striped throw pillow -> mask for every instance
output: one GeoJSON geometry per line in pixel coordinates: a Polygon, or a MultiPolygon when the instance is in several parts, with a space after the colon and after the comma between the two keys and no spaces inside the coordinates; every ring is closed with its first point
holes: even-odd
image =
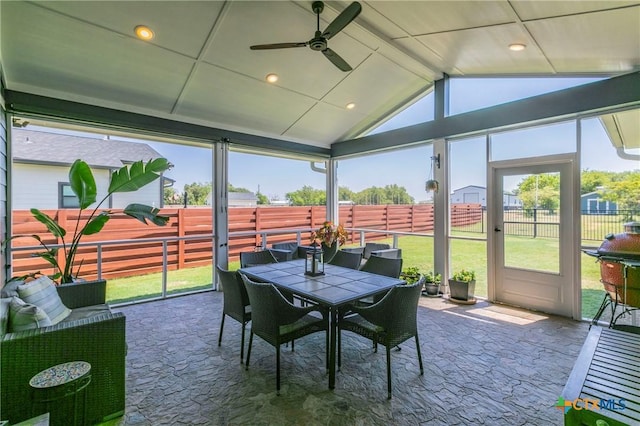
{"type": "Polygon", "coordinates": [[[53,281],[46,276],[42,276],[35,280],[18,286],[18,291],[20,298],[26,302],[37,306],[46,312],[50,319],[52,324],[58,323],[70,315],[71,310],[63,304],[58,294],[53,281]]]}
{"type": "Polygon", "coordinates": [[[10,302],[9,321],[9,332],[15,332],[44,327],[52,325],[51,320],[44,310],[34,305],[26,303],[17,297],[12,297],[10,302]]]}

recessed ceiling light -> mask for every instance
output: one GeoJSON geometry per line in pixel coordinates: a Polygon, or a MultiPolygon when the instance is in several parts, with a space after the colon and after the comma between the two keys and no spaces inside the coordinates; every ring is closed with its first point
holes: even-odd
{"type": "Polygon", "coordinates": [[[271,74],[267,74],[265,78],[267,82],[272,83],[273,83],[277,82],[279,78],[277,74],[273,73],[269,73],[271,74]]]}
{"type": "Polygon", "coordinates": [[[514,43],[509,45],[509,49],[513,51],[521,51],[525,49],[526,47],[526,45],[522,43],[514,43]]]}
{"type": "Polygon", "coordinates": [[[354,104],[356,103],[351,102],[347,104],[346,107],[348,109],[354,109],[356,105],[354,104]]]}
{"type": "Polygon", "coordinates": [[[139,25],[135,27],[134,32],[137,37],[143,40],[147,41],[153,39],[154,35],[154,32],[148,27],[143,25],[139,25]]]}

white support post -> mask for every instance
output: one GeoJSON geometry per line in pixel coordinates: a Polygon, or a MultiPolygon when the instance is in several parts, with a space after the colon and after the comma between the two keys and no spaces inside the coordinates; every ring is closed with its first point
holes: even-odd
{"type": "Polygon", "coordinates": [[[435,178],[439,183],[439,188],[438,192],[434,193],[434,266],[435,272],[442,274],[443,282],[449,277],[449,241],[448,237],[449,231],[449,195],[450,191],[449,176],[449,164],[447,150],[447,145],[445,139],[436,139],[433,145],[433,156],[440,156],[440,167],[434,167],[435,178]]]}
{"type": "Polygon", "coordinates": [[[213,175],[214,173],[213,186],[212,209],[214,228],[213,261],[213,273],[215,288],[218,289],[217,280],[217,275],[215,269],[215,263],[224,268],[228,268],[228,181],[228,153],[229,151],[227,139],[215,144],[213,150],[213,175]]]}
{"type": "MultiPolygon", "coordinates": [[[[433,156],[440,158],[434,168],[434,173],[435,179],[439,184],[439,188],[438,192],[434,193],[434,266],[435,272],[442,274],[443,282],[446,283],[449,276],[450,253],[449,238],[449,204],[450,182],[448,147],[446,139],[435,139],[433,145],[433,156]]],[[[434,85],[435,120],[446,118],[449,114],[449,105],[450,91],[449,76],[445,73],[442,79],[436,81],[434,85]]]]}
{"type": "Polygon", "coordinates": [[[339,222],[339,205],[338,200],[339,196],[338,191],[338,178],[337,174],[338,160],[331,159],[326,161],[326,171],[327,169],[326,178],[326,219],[336,224],[339,222]]]}

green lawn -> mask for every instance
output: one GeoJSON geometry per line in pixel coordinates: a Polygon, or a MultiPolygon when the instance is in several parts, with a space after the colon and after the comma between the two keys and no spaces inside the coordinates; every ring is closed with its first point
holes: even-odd
{"type": "MultiPolygon", "coordinates": [[[[162,293],[162,273],[154,273],[145,275],[128,277],[108,280],[107,291],[107,300],[111,303],[120,303],[149,298],[160,297],[162,293]]],[[[212,287],[212,266],[191,268],[175,271],[169,271],[167,278],[167,293],[170,294],[204,289],[208,289],[212,287]]]]}
{"type": "MultiPolygon", "coordinates": [[[[451,265],[453,271],[462,268],[475,270],[477,276],[475,294],[481,297],[487,297],[487,268],[486,241],[479,241],[451,239],[451,265]]],[[[120,303],[161,296],[162,277],[160,273],[116,279],[109,279],[107,287],[107,298],[110,303],[120,303]]],[[[518,265],[536,265],[536,269],[551,270],[557,269],[557,260],[547,254],[554,248],[557,240],[540,238],[534,239],[525,237],[507,236],[507,244],[513,254],[510,261],[518,265]]],[[[604,291],[600,279],[599,266],[592,257],[582,254],[582,280],[583,294],[582,303],[583,317],[590,318],[594,315],[604,295],[604,291]]],[[[416,266],[425,271],[433,270],[433,237],[403,236],[398,239],[398,246],[403,250],[403,267],[416,266]]],[[[167,289],[169,294],[212,288],[212,266],[207,266],[168,272],[167,289]]],[[[234,270],[239,267],[239,261],[229,263],[229,269],[234,270]]],[[[457,235],[479,235],[470,233],[458,232],[457,235]]],[[[392,240],[386,241],[391,244],[392,240]]]]}

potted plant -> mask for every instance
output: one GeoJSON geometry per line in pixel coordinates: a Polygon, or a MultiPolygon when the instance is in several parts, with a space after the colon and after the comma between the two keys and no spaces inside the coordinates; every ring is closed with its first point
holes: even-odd
{"type": "Polygon", "coordinates": [[[449,280],[450,292],[450,298],[455,300],[467,302],[474,301],[475,281],[475,273],[473,270],[461,269],[456,271],[449,280]]]}
{"type": "Polygon", "coordinates": [[[408,284],[413,284],[418,281],[419,281],[422,275],[420,272],[418,267],[412,266],[404,269],[400,274],[400,279],[405,281],[408,284]]]}
{"type": "Polygon", "coordinates": [[[340,224],[336,226],[330,221],[325,221],[319,229],[311,233],[311,238],[312,242],[320,242],[322,247],[324,263],[329,262],[335,255],[340,246],[344,245],[348,237],[348,235],[343,225],[340,224]]]}
{"type": "MultiPolygon", "coordinates": [[[[54,267],[54,273],[50,278],[57,280],[60,284],[78,282],[82,261],[76,263],[76,256],[80,241],[84,235],[91,235],[100,232],[113,214],[110,210],[100,210],[101,205],[114,193],[137,191],[139,189],[159,178],[163,172],[169,169],[172,165],[164,158],[157,158],[147,162],[139,161],[123,167],[111,174],[107,194],[97,203],[97,186],[92,170],[87,163],[79,159],[72,164],[69,173],[69,181],[71,189],[78,199],[80,212],[94,205],[93,209],[86,220],[82,220],[79,213],[75,223],[72,227],[72,234],[63,228],[56,220],[39,210],[34,208],[30,210],[34,218],[45,225],[48,231],[61,242],[62,248],[51,248],[43,241],[39,235],[16,235],[9,238],[7,242],[13,239],[26,237],[36,239],[44,250],[33,255],[43,258],[54,267]]],[[[159,226],[164,226],[168,221],[168,217],[159,215],[159,209],[146,205],[134,203],[129,205],[122,211],[127,215],[135,218],[144,223],[151,222],[159,226]]],[[[25,276],[12,278],[17,279],[35,275],[29,274],[25,276]]]]}
{"type": "Polygon", "coordinates": [[[426,295],[431,296],[438,296],[440,291],[441,278],[441,274],[435,273],[434,271],[430,271],[424,275],[425,279],[425,289],[426,295]]]}

